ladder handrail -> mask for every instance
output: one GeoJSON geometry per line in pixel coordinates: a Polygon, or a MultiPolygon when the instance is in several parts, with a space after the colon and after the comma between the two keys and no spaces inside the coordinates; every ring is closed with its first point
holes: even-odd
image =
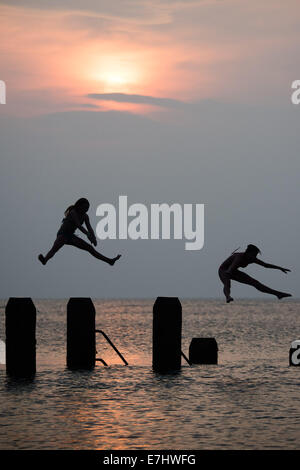
{"type": "Polygon", "coordinates": [[[104,366],[108,367],[107,363],[102,359],[100,358],[95,358],[95,360],[101,362],[104,366]]]}
{"type": "Polygon", "coordinates": [[[186,360],[189,365],[191,366],[192,364],[189,360],[185,355],[182,350],[181,353],[182,357],[186,360]]]}
{"type": "Polygon", "coordinates": [[[107,341],[119,356],[126,366],[128,363],[123,356],[118,350],[116,347],[109,338],[102,330],[97,330],[96,328],[96,333],[98,333],[102,334],[107,341]]]}

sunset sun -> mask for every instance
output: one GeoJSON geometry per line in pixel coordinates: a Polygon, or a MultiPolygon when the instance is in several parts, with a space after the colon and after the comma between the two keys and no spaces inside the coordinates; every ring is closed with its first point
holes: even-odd
{"type": "Polygon", "coordinates": [[[141,79],[141,72],[138,68],[137,64],[131,61],[129,61],[116,57],[102,58],[100,63],[91,67],[89,75],[94,80],[103,84],[106,92],[129,92],[141,79]]]}

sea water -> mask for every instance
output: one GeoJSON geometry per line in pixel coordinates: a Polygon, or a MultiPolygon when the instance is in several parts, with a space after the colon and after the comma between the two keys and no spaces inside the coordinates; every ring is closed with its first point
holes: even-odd
{"type": "MultiPolygon", "coordinates": [[[[33,300],[37,308],[37,372],[34,380],[18,380],[7,377],[4,365],[0,366],[0,449],[96,449],[135,449],[298,449],[300,445],[300,367],[289,367],[289,349],[292,341],[300,338],[300,301],[237,300],[229,305],[220,300],[181,300],[183,312],[182,350],[187,355],[190,342],[193,337],[216,337],[219,349],[219,365],[188,365],[183,359],[181,372],[163,375],[152,371],[152,309],[155,299],[93,300],[96,308],[96,326],[107,334],[128,361],[128,367],[124,365],[102,336],[97,337],[97,356],[107,363],[105,368],[99,361],[93,371],[71,371],[66,368],[66,300],[33,300]]],[[[4,312],[6,300],[2,300],[0,312],[0,339],[4,340],[5,323],[4,312]]]]}

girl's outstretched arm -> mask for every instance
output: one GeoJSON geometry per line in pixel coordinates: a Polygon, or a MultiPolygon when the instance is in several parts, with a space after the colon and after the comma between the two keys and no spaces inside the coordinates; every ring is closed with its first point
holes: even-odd
{"type": "Polygon", "coordinates": [[[86,213],[85,218],[84,222],[88,230],[88,235],[87,235],[90,241],[96,246],[97,244],[97,242],[95,234],[93,228],[91,227],[88,215],[86,213]]]}
{"type": "Polygon", "coordinates": [[[276,265],[270,264],[258,259],[257,258],[254,262],[254,263],[262,266],[266,268],[276,269],[280,270],[285,273],[290,272],[290,269],[284,268],[276,265]]]}

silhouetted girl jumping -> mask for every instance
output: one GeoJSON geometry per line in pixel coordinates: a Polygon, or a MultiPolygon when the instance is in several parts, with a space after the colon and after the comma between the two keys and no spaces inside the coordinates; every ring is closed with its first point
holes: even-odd
{"type": "Polygon", "coordinates": [[[88,200],[84,198],[81,198],[73,205],[67,208],[64,214],[65,215],[60,228],[57,233],[57,237],[52,247],[45,257],[41,253],[38,257],[39,261],[44,265],[48,262],[63,245],[71,245],[81,249],[87,251],[96,258],[101,260],[111,265],[113,265],[121,256],[120,254],[114,258],[108,258],[96,251],[94,247],[74,234],[75,230],[78,229],[85,234],[92,244],[96,246],[97,242],[94,232],[90,224],[87,212],[90,205],[88,200]],[[81,225],[85,222],[86,229],[81,225]]]}
{"type": "Polygon", "coordinates": [[[289,269],[266,263],[264,261],[257,259],[257,254],[261,252],[255,245],[249,244],[245,252],[239,253],[234,253],[223,262],[219,268],[219,276],[224,286],[223,291],[225,295],[227,303],[228,303],[234,300],[230,295],[231,283],[231,279],[241,283],[250,285],[254,287],[259,291],[274,295],[279,299],[292,296],[290,294],[274,290],[262,284],[258,281],[238,269],[239,268],[244,268],[253,263],[257,264],[266,268],[278,269],[285,273],[289,272],[289,269]]]}

